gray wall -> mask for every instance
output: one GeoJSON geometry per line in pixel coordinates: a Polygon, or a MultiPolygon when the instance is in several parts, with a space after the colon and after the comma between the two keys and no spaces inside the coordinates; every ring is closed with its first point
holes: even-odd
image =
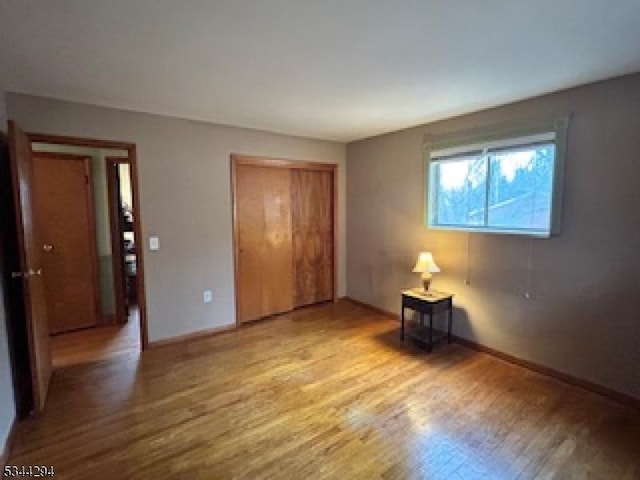
{"type": "Polygon", "coordinates": [[[135,142],[138,147],[138,161],[150,341],[157,340],[209,328],[232,324],[235,320],[230,177],[230,153],[239,153],[335,163],[339,164],[339,273],[338,292],[343,296],[346,290],[345,256],[346,248],[345,183],[346,179],[345,146],[341,144],[152,115],[143,114],[16,94],[7,94],[7,110],[10,118],[17,121],[26,131],[135,142]],[[161,251],[149,252],[148,235],[159,235],[161,251]],[[213,289],[213,304],[203,305],[202,294],[205,288],[213,289]]]}
{"type": "Polygon", "coordinates": [[[400,289],[419,285],[419,276],[410,272],[419,250],[431,250],[443,273],[435,275],[434,288],[455,292],[454,333],[519,358],[523,358],[640,398],[640,325],[637,302],[640,297],[640,146],[640,74],[582,87],[486,111],[352,143],[347,146],[348,178],[347,214],[349,219],[347,248],[348,296],[398,313],[400,289]],[[500,124],[526,122],[531,118],[561,114],[573,111],[569,134],[566,171],[563,230],[560,236],[547,240],[508,236],[431,231],[423,225],[423,135],[443,135],[500,124]],[[527,260],[532,253],[531,277],[527,281],[527,260]],[[529,281],[533,299],[524,296],[529,281]],[[463,283],[469,267],[471,285],[463,283]]]}
{"type": "MultiPolygon", "coordinates": [[[[6,324],[3,293],[3,289],[0,287],[0,455],[4,450],[5,444],[10,429],[15,417],[15,407],[13,390],[13,386],[7,340],[6,324]]],[[[4,93],[0,90],[0,132],[6,133],[7,128],[6,121],[7,120],[4,99],[4,93]]]]}

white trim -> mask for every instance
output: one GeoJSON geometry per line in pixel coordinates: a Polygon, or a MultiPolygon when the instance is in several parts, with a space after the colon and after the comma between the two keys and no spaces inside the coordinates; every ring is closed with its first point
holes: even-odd
{"type": "Polygon", "coordinates": [[[511,138],[491,141],[471,144],[431,151],[429,155],[432,161],[437,162],[462,160],[457,157],[449,160],[445,157],[459,156],[465,154],[471,154],[477,152],[484,152],[491,149],[500,148],[524,146],[528,144],[532,144],[542,142],[554,142],[556,138],[556,132],[551,131],[538,134],[521,137],[511,138]]]}
{"type": "Polygon", "coordinates": [[[454,226],[438,224],[433,225],[429,224],[427,228],[434,230],[453,231],[477,233],[499,234],[525,236],[536,238],[546,239],[552,237],[552,232],[545,230],[523,229],[501,229],[493,227],[487,227],[481,226],[477,227],[465,226],[454,226]]]}

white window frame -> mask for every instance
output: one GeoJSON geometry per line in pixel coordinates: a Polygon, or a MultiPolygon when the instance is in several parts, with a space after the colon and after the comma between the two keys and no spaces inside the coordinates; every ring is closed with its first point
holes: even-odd
{"type": "MultiPolygon", "coordinates": [[[[547,124],[546,128],[538,127],[489,135],[452,139],[444,141],[425,141],[427,152],[425,167],[426,186],[424,202],[425,208],[425,224],[429,229],[484,233],[507,234],[543,238],[559,235],[561,230],[564,174],[569,116],[555,120],[551,125],[547,124]],[[486,225],[449,225],[436,223],[435,214],[437,210],[437,193],[432,172],[434,163],[443,163],[449,161],[454,161],[465,154],[476,155],[480,154],[485,155],[489,154],[491,150],[539,144],[553,143],[555,147],[554,156],[554,166],[552,182],[552,195],[549,230],[497,228],[486,225]]],[[[491,173],[487,172],[488,178],[491,173]]]]}

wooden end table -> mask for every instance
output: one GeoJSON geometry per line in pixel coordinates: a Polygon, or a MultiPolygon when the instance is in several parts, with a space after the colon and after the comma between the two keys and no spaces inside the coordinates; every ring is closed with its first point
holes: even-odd
{"type": "Polygon", "coordinates": [[[452,304],[453,294],[432,290],[425,293],[421,287],[413,289],[402,291],[401,326],[401,340],[404,341],[405,335],[405,329],[413,337],[421,342],[426,344],[428,352],[432,351],[434,342],[446,336],[449,344],[451,343],[452,329],[452,304]],[[448,311],[447,333],[433,328],[433,315],[444,311],[448,311]],[[420,321],[418,326],[406,329],[405,311],[408,308],[420,313],[420,321]],[[425,325],[424,318],[425,313],[429,315],[429,326],[425,325]]]}

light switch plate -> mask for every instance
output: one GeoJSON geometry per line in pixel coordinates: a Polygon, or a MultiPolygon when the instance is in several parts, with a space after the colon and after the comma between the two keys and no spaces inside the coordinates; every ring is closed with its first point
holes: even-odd
{"type": "Polygon", "coordinates": [[[159,238],[158,236],[150,236],[149,239],[149,247],[151,251],[157,251],[160,249],[160,245],[159,238]]]}
{"type": "Polygon", "coordinates": [[[206,289],[203,293],[203,300],[205,304],[212,303],[213,295],[212,290],[206,289]]]}

